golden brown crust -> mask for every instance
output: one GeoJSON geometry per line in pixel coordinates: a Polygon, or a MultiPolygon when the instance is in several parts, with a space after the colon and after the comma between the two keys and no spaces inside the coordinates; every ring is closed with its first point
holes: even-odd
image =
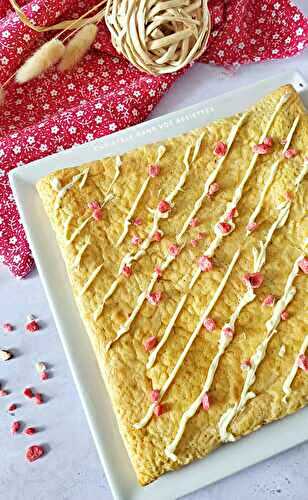
{"type": "MultiPolygon", "coordinates": [[[[264,240],[277,215],[277,207],[284,199],[285,191],[293,191],[294,180],[303,167],[308,137],[308,119],[298,95],[291,86],[284,86],[258,102],[237,134],[233,146],[216,179],[222,188],[213,199],[206,198],[198,214],[199,227],[186,230],[187,244],[153,289],[163,291],[164,299],[156,308],[145,301],[129,331],[105,353],[105,348],[131,312],[139,295],[147,286],[154,268],[165,256],[169,244],[174,242],[196,200],[202,193],[204,183],[216,164],[213,149],[218,140],[225,141],[233,125],[237,123],[239,115],[210,124],[206,127],[166,141],[166,153],[160,161],[161,174],[150,182],[134,214],[144,222],[141,226],[130,225],[127,237],[119,247],[114,246],[123,229],[124,220],[147,176],[147,166],[155,161],[158,145],[150,145],[123,155],[121,173],[112,190],[114,198],[105,205],[103,220],[96,222],[92,219],[71,244],[66,241],[91,213],[87,205],[90,200],[102,201],[115,172],[115,160],[110,158],[55,172],[40,180],[37,187],[61,248],[76,301],[96,353],[108,389],[123,438],[140,483],[145,485],[164,473],[206,455],[220,444],[218,422],[223,413],[239,399],[243,384],[242,360],[251,357],[259,343],[265,336],[265,324],[273,309],[261,307],[262,300],[268,294],[281,295],[293,262],[303,251],[307,227],[304,202],[308,183],[303,181],[294,201],[286,224],[276,231],[268,248],[266,262],[263,269],[264,285],[256,291],[257,298],[243,310],[236,324],[236,335],[220,361],[211,389],[212,404],[208,413],[200,409],[189,422],[176,451],[178,459],[175,463],[168,459],[163,451],[174,437],[182,414],[200,393],[210,364],[217,351],[220,329],[228,319],[245,290],[240,276],[252,269],[252,248],[264,240]],[[269,134],[274,140],[273,153],[260,156],[238,204],[239,216],[236,220],[236,228],[215,251],[215,267],[211,273],[203,273],[192,290],[169,338],[161,350],[153,367],[146,370],[147,355],[142,344],[151,335],[161,337],[180,299],[187,290],[188,284],[198,260],[215,236],[213,229],[245,174],[252,155],[252,146],[257,143],[280,97],[286,93],[292,94],[277,115],[269,134]],[[183,170],[183,156],[188,145],[194,145],[201,132],[205,133],[197,159],[191,166],[183,189],[174,199],[175,206],[168,218],[159,222],[164,234],[163,242],[151,244],[145,255],[133,265],[133,276],[122,280],[96,322],[92,315],[116,277],[122,256],[134,249],[130,242],[134,233],[144,239],[151,228],[153,215],[146,209],[153,208],[173,190],[183,170]],[[150,403],[149,395],[152,388],[161,388],[184,347],[203,311],[223,276],[237,247],[241,247],[241,255],[211,315],[216,319],[218,326],[212,334],[201,330],[163,400],[169,410],[158,418],[153,418],[145,428],[136,430],[131,426],[143,417],[150,403]],[[297,114],[300,119],[290,145],[299,151],[294,158],[281,162],[258,217],[258,230],[245,239],[247,221],[258,200],[272,164],[281,156],[282,144],[297,114]],[[58,209],[54,209],[57,193],[49,181],[57,178],[63,187],[78,173],[89,169],[88,177],[82,190],[76,185],[65,194],[58,209]],[[81,298],[80,292],[93,272],[99,265],[103,267],[81,298]],[[80,267],[73,269],[74,259],[88,238],[89,244],[82,256],[80,267]],[[188,243],[199,231],[207,235],[195,248],[188,243]]],[[[262,425],[293,412],[306,404],[308,399],[308,376],[300,369],[294,380],[288,404],[282,402],[282,384],[308,331],[303,314],[307,280],[302,272],[295,280],[297,292],[288,309],[290,319],[280,323],[257,374],[256,381],[252,388],[256,395],[231,424],[231,430],[237,438],[255,430],[262,425]],[[277,355],[282,344],[287,347],[283,358],[277,355]]]]}

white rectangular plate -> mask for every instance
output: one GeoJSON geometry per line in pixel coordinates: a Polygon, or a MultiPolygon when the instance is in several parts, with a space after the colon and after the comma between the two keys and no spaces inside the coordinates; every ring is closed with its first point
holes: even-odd
{"type": "Polygon", "coordinates": [[[212,121],[244,110],[266,94],[283,84],[292,83],[297,90],[307,97],[308,86],[299,73],[283,73],[271,79],[258,82],[254,85],[239,89],[196,105],[161,117],[97,140],[53,155],[14,170],[10,174],[10,181],[26,232],[64,348],[93,436],[103,466],[115,498],[121,500],[169,500],[181,496],[225,477],[304,441],[308,439],[307,408],[278,422],[271,424],[231,445],[225,445],[207,457],[177,471],[165,475],[143,489],[138,484],[118,430],[107,392],[100,374],[95,357],[74,301],[65,268],[51,227],[44,212],[35,187],[36,182],[42,177],[57,169],[74,166],[106,156],[120,154],[148,143],[162,140],[183,133],[212,121]]]}

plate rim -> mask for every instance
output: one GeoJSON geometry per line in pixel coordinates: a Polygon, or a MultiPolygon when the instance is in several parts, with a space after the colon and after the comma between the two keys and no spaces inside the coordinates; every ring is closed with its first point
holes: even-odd
{"type": "MultiPolygon", "coordinates": [[[[285,71],[271,78],[266,78],[249,85],[225,93],[215,97],[147,121],[115,133],[46,157],[14,169],[9,173],[9,177],[14,195],[30,246],[35,257],[38,270],[50,308],[54,318],[61,341],[79,396],[81,400],[94,441],[110,487],[114,497],[120,500],[151,499],[157,494],[156,487],[159,481],[163,489],[169,480],[171,474],[175,476],[183,471],[195,467],[209,460],[212,454],[172,473],[165,474],[146,487],[141,487],[137,482],[129,493],[133,496],[123,496],[123,490],[118,483],[118,479],[114,472],[114,466],[110,462],[108,454],[98,437],[97,421],[93,416],[92,405],[88,398],[79,375],[80,367],[76,366],[75,361],[72,357],[71,347],[64,331],[63,319],[59,313],[54,296],[54,292],[51,288],[48,273],[39,255],[38,242],[29,221],[30,211],[24,206],[22,193],[27,189],[31,188],[38,178],[39,170],[44,170],[51,161],[55,163],[54,171],[60,168],[56,163],[67,161],[67,157],[78,155],[80,151],[85,151],[89,148],[103,144],[107,150],[111,143],[116,147],[124,144],[121,139],[140,130],[141,134],[152,126],[174,119],[178,116],[186,117],[196,112],[201,108],[206,108],[234,95],[239,92],[248,92],[252,89],[280,79],[286,79],[286,83],[298,80],[304,83],[304,88],[308,87],[307,83],[299,71],[285,71]],[[140,492],[134,495],[135,486],[139,488],[140,492]],[[28,169],[27,166],[36,168],[28,169]]],[[[221,475],[218,473],[213,479],[202,484],[193,485],[183,488],[176,494],[182,496],[233,474],[307,440],[308,434],[302,439],[297,432],[292,433],[292,427],[289,423],[295,416],[297,420],[304,422],[308,414],[308,408],[304,408],[293,415],[263,427],[260,431],[266,434],[278,424],[288,437],[286,446],[273,446],[270,452],[260,454],[254,449],[254,458],[247,460],[245,466],[233,464],[230,471],[221,475]]],[[[231,446],[245,449],[247,445],[243,444],[254,440],[255,433],[250,434],[231,446]]],[[[230,454],[222,450],[229,448],[224,446],[213,452],[213,454],[220,453],[222,462],[224,456],[230,454]]],[[[165,498],[169,500],[171,496],[164,496],[163,490],[160,494],[161,500],[165,498]]],[[[99,153],[101,158],[110,154],[106,155],[99,153]]],[[[111,408],[111,401],[106,402],[111,408]]],[[[127,452],[126,459],[130,461],[127,452]]],[[[150,140],[144,144],[151,144],[150,140]]],[[[126,151],[125,146],[122,152],[126,151]]]]}

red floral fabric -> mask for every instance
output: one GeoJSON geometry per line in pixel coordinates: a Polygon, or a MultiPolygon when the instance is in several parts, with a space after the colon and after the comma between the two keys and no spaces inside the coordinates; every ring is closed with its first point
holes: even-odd
{"type": "MultiPolygon", "coordinates": [[[[93,47],[80,64],[69,73],[60,76],[55,68],[25,85],[18,85],[12,81],[6,88],[6,98],[0,112],[0,262],[8,265],[13,274],[19,278],[25,277],[31,269],[33,262],[9,184],[7,174],[11,169],[53,153],[91,140],[143,121],[151,112],[161,97],[182,73],[153,77],[140,72],[114,51],[105,25],[101,23],[98,36],[93,47]]],[[[202,58],[204,62],[229,66],[295,55],[307,45],[308,24],[303,15],[290,0],[224,0],[211,0],[210,7],[213,23],[213,29],[208,48],[202,58]]],[[[11,12],[8,0],[0,0],[0,85],[7,80],[41,41],[42,35],[23,25],[15,14],[11,12]]],[[[20,2],[28,16],[40,25],[48,25],[81,13],[93,6],[96,1],[56,0],[51,1],[37,0],[29,1],[20,2]]]]}

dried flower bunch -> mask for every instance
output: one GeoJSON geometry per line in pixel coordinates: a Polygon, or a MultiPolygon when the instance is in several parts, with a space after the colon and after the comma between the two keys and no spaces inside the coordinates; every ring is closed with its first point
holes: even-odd
{"type": "Polygon", "coordinates": [[[4,100],[4,87],[15,76],[16,81],[21,84],[27,82],[43,73],[51,67],[58,64],[58,70],[62,72],[71,70],[84,56],[93,44],[97,34],[97,25],[105,17],[106,24],[111,33],[112,42],[117,51],[122,54],[135,66],[145,72],[156,75],[175,71],[183,67],[196,58],[205,50],[210,32],[210,17],[206,0],[160,0],[156,2],[152,0],[102,0],[77,19],[66,21],[47,27],[38,26],[32,23],[14,0],[9,1],[22,22],[35,31],[42,32],[57,30],[57,35],[37,49],[5,84],[0,89],[0,105],[4,100]]]}

